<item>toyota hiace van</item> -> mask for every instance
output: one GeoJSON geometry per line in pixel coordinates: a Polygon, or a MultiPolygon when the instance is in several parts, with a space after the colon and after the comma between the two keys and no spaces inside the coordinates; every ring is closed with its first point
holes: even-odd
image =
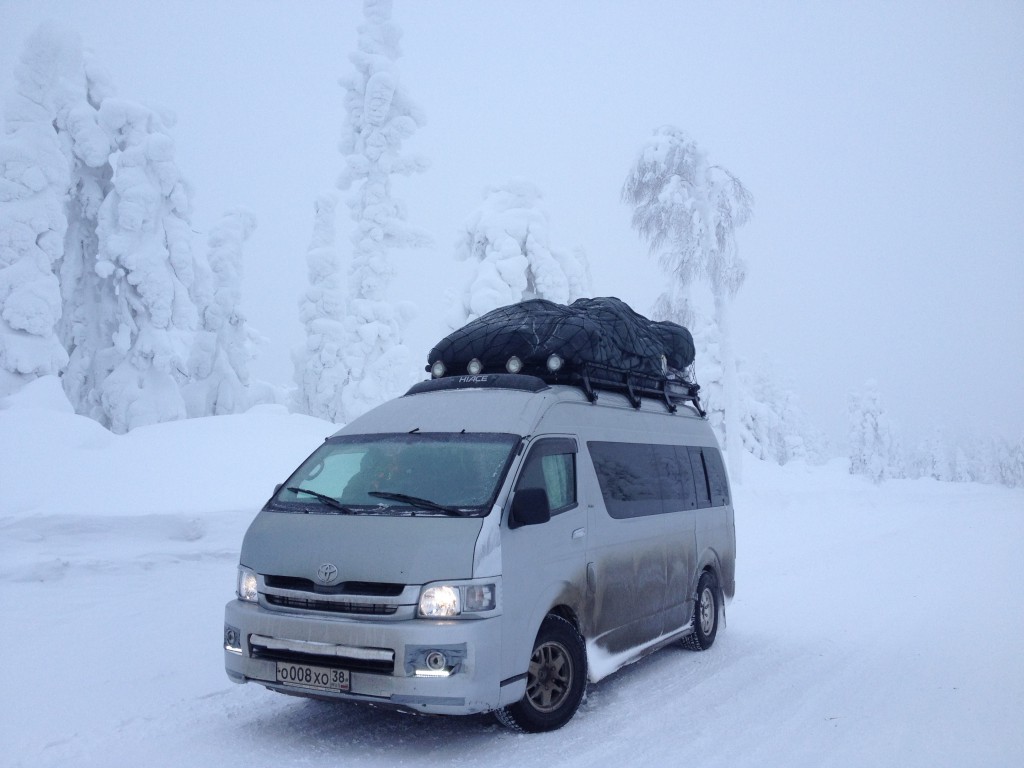
{"type": "Polygon", "coordinates": [[[696,399],[634,390],[598,392],[521,373],[479,373],[435,377],[356,419],[321,444],[276,491],[248,529],[241,549],[236,598],[225,607],[224,650],[227,674],[235,683],[254,682],[285,694],[362,701],[426,713],[465,714],[493,711],[504,724],[529,732],[557,729],[574,716],[588,684],[671,642],[702,651],[714,643],[726,603],[735,592],[735,528],[730,486],[716,439],[696,399]]]}

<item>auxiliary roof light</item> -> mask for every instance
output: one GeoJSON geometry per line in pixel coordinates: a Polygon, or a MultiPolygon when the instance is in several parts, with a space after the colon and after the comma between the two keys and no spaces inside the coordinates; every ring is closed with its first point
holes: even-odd
{"type": "Polygon", "coordinates": [[[439,378],[443,377],[446,371],[446,368],[444,364],[440,359],[432,364],[431,369],[431,374],[433,378],[439,378]]]}
{"type": "Polygon", "coordinates": [[[516,355],[509,358],[506,364],[506,370],[512,374],[518,374],[522,369],[523,365],[521,360],[516,355]]]}
{"type": "Polygon", "coordinates": [[[547,358],[546,365],[549,372],[554,373],[561,369],[563,362],[562,358],[556,354],[552,354],[547,358]]]}
{"type": "Polygon", "coordinates": [[[481,373],[483,366],[480,360],[474,357],[467,365],[467,370],[470,375],[477,375],[481,373]]]}

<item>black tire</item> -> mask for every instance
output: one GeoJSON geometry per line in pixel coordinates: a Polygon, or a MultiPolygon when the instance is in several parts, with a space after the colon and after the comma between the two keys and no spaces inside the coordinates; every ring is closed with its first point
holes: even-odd
{"type": "Polygon", "coordinates": [[[550,615],[543,621],[534,645],[527,676],[527,690],[522,700],[494,712],[497,719],[507,727],[527,733],[551,731],[560,728],[572,718],[582,702],[586,688],[587,670],[586,650],[583,638],[570,622],[558,616],[550,615]]]}
{"type": "Polygon", "coordinates": [[[694,632],[683,639],[683,646],[691,650],[698,651],[706,650],[712,646],[717,635],[721,605],[719,592],[716,580],[712,573],[704,571],[699,579],[692,620],[694,632]]]}

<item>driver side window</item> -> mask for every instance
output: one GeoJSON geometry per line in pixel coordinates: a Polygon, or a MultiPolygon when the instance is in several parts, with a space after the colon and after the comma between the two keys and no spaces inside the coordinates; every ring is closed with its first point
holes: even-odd
{"type": "Polygon", "coordinates": [[[550,438],[535,443],[524,465],[516,486],[516,490],[527,488],[540,488],[546,490],[552,516],[575,507],[577,502],[575,461],[577,448],[574,440],[566,438],[550,438]]]}

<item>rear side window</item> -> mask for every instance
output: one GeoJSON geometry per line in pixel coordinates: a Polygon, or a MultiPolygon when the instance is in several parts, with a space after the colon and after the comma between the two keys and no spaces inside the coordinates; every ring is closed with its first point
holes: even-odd
{"type": "Polygon", "coordinates": [[[597,474],[606,509],[612,518],[622,519],[725,505],[729,503],[727,479],[719,450],[712,448],[591,441],[587,446],[597,474]]]}
{"type": "Polygon", "coordinates": [[[690,461],[685,447],[659,445],[654,447],[657,469],[661,485],[663,502],[666,512],[685,510],[697,508],[697,498],[690,461]]]}
{"type": "Polygon", "coordinates": [[[697,496],[697,504],[698,508],[706,508],[711,506],[710,490],[707,481],[705,466],[702,454],[702,449],[699,447],[690,447],[685,449],[688,453],[695,484],[695,488],[697,496]]]}
{"type": "Polygon", "coordinates": [[[532,448],[517,482],[516,489],[531,488],[543,488],[547,493],[552,516],[576,506],[576,481],[575,460],[577,448],[574,440],[563,438],[552,438],[538,441],[532,448]]]}
{"type": "Polygon", "coordinates": [[[720,452],[714,448],[703,447],[702,452],[704,457],[712,506],[729,505],[729,488],[726,473],[720,452]]]}
{"type": "Polygon", "coordinates": [[[629,518],[663,513],[658,465],[653,445],[611,442],[588,442],[588,447],[599,481],[606,508],[612,518],[629,518]]]}

